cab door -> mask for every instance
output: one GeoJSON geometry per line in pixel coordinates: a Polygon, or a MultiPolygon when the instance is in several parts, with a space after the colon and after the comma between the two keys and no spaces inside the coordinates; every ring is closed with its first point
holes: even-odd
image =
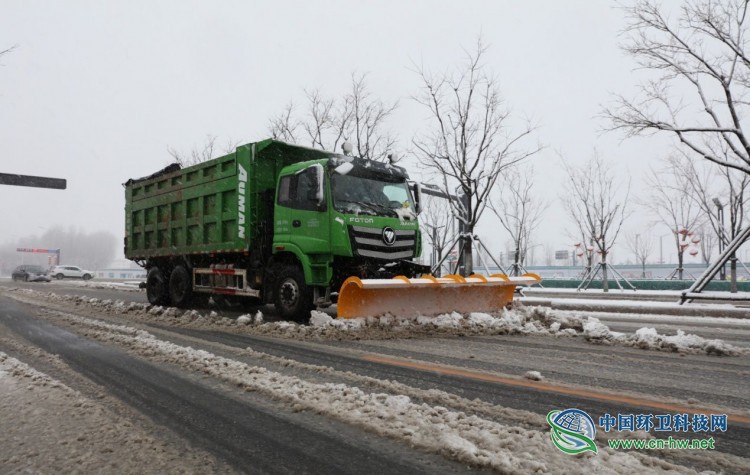
{"type": "Polygon", "coordinates": [[[323,171],[321,165],[314,165],[297,172],[280,178],[276,212],[274,217],[275,223],[275,243],[282,244],[281,241],[289,242],[298,248],[305,255],[320,254],[331,254],[330,240],[329,211],[324,191],[325,187],[323,171]]]}

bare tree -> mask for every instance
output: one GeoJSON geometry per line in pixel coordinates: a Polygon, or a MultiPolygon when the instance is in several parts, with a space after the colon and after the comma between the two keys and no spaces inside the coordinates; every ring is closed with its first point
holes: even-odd
{"type": "Polygon", "coordinates": [[[574,240],[579,239],[579,242],[575,244],[575,250],[576,256],[581,258],[583,269],[581,277],[585,277],[591,271],[595,261],[594,244],[593,238],[587,234],[583,233],[586,230],[579,227],[577,225],[574,233],[569,233],[569,236],[574,240]]]}
{"type": "Polygon", "coordinates": [[[386,103],[372,95],[367,86],[366,74],[353,73],[351,77],[351,89],[338,100],[324,97],[320,89],[305,90],[306,104],[299,117],[298,110],[291,101],[281,113],[271,118],[269,122],[269,132],[273,138],[293,143],[308,144],[312,147],[334,151],[345,141],[352,142],[355,154],[362,158],[384,161],[393,149],[396,142],[395,137],[386,130],[386,123],[397,107],[397,103],[386,103]]]}
{"type": "Polygon", "coordinates": [[[648,186],[651,191],[648,199],[643,202],[644,206],[657,216],[660,222],[672,231],[678,260],[678,265],[673,274],[682,281],[684,274],[684,253],[691,244],[690,238],[697,232],[704,217],[703,212],[691,195],[689,181],[677,162],[670,158],[667,165],[664,169],[657,171],[652,170],[647,179],[648,186]]]}
{"type": "Polygon", "coordinates": [[[295,108],[294,103],[290,101],[285,107],[282,112],[270,119],[268,128],[272,138],[284,141],[290,143],[295,143],[297,140],[298,129],[301,127],[301,123],[295,118],[295,108]]]}
{"type": "Polygon", "coordinates": [[[521,269],[524,265],[528,249],[531,234],[541,222],[543,208],[545,204],[533,191],[534,167],[529,167],[522,169],[511,167],[503,174],[499,196],[490,203],[491,210],[497,215],[503,228],[510,234],[514,251],[514,261],[511,267],[510,274],[516,276],[521,274],[521,269]]]}
{"type": "MultiPolygon", "coordinates": [[[[705,219],[723,245],[727,245],[731,241],[743,230],[746,224],[745,212],[750,198],[750,175],[732,168],[722,167],[710,163],[698,164],[688,156],[672,158],[676,167],[682,173],[689,188],[691,197],[702,211],[705,219]],[[724,210],[728,211],[728,228],[720,217],[724,210]]],[[[730,272],[731,290],[736,293],[737,262],[736,257],[732,254],[730,264],[730,272]]]]}
{"type": "Polygon", "coordinates": [[[563,200],[565,208],[574,222],[580,236],[585,236],[584,242],[589,242],[600,257],[604,292],[608,291],[607,257],[619,234],[627,213],[630,183],[628,182],[625,192],[621,192],[621,186],[608,171],[608,164],[595,152],[593,156],[585,166],[578,168],[571,166],[563,159],[563,163],[568,176],[568,185],[567,194],[563,200]]]}
{"type": "Polygon", "coordinates": [[[700,244],[700,250],[702,257],[703,263],[707,265],[711,263],[711,256],[714,249],[716,247],[717,237],[714,233],[706,232],[704,227],[701,227],[698,235],[701,239],[700,244]]]}
{"type": "Polygon", "coordinates": [[[688,150],[703,158],[719,165],[750,173],[750,137],[745,135],[743,117],[748,105],[747,99],[750,83],[750,57],[745,51],[748,0],[695,0],[682,5],[676,18],[670,18],[655,0],[639,0],[625,10],[629,20],[629,41],[623,48],[637,60],[641,67],[659,74],[656,78],[642,85],[640,97],[631,100],[619,95],[616,105],[604,111],[614,129],[622,129],[629,135],[664,132],[673,136],[688,150]]]}
{"type": "Polygon", "coordinates": [[[221,153],[226,154],[233,153],[237,146],[243,141],[228,139],[222,148],[217,143],[217,137],[208,133],[205,143],[199,147],[195,147],[188,153],[183,153],[178,151],[172,147],[168,147],[167,151],[172,158],[183,167],[186,167],[207,161],[217,157],[221,153]]]}
{"type": "MultiPolygon", "coordinates": [[[[433,260],[432,265],[436,265],[443,260],[444,254],[451,242],[453,223],[453,217],[444,199],[433,197],[424,197],[424,206],[422,212],[419,217],[420,224],[424,230],[423,235],[429,243],[433,250],[433,260]]],[[[439,274],[441,269],[436,269],[439,274]]]]}
{"type": "Polygon", "coordinates": [[[646,263],[654,249],[654,242],[650,234],[632,233],[626,236],[626,243],[627,247],[634,255],[637,263],[641,264],[642,270],[641,278],[646,278],[646,263]]]}
{"type": "Polygon", "coordinates": [[[521,147],[523,143],[534,131],[534,127],[527,123],[520,131],[513,131],[510,122],[510,113],[504,106],[496,79],[487,72],[483,63],[486,50],[479,39],[474,53],[467,53],[465,62],[452,71],[435,75],[423,67],[417,69],[422,85],[422,91],[414,99],[429,110],[431,124],[430,131],[413,138],[416,157],[423,166],[438,175],[445,193],[457,189],[458,201],[451,201],[452,210],[462,223],[464,273],[472,274],[472,252],[474,230],[488,203],[490,194],[502,172],[508,167],[535,154],[542,148],[538,145],[530,148],[521,147]]]}
{"type": "Polygon", "coordinates": [[[300,122],[301,128],[305,131],[310,142],[310,146],[326,150],[336,150],[339,144],[346,140],[346,131],[350,128],[352,115],[352,108],[350,96],[345,95],[343,100],[338,103],[333,99],[323,97],[319,88],[306,92],[308,103],[307,116],[300,122]]]}
{"type": "Polygon", "coordinates": [[[387,104],[378,99],[374,99],[367,88],[364,75],[352,75],[352,90],[349,96],[352,108],[352,131],[351,136],[356,154],[360,157],[378,160],[384,160],[393,148],[396,142],[394,136],[384,131],[383,126],[385,122],[397,108],[397,103],[387,104]]]}
{"type": "Polygon", "coordinates": [[[18,45],[14,45],[4,50],[0,51],[0,57],[13,51],[14,50],[18,47],[18,45]]]}

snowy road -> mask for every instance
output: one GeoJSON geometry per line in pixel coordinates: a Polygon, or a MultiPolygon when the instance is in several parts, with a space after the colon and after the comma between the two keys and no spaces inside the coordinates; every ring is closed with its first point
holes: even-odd
{"type": "Polygon", "coordinates": [[[460,466],[451,466],[450,462],[423,454],[415,454],[412,450],[335,423],[316,421],[314,416],[298,415],[291,411],[284,411],[251,397],[239,397],[220,387],[174,371],[167,367],[133,357],[124,352],[89,340],[30,315],[27,309],[4,303],[1,321],[6,328],[25,337],[33,344],[45,352],[58,355],[76,372],[96,383],[127,404],[136,408],[156,423],[171,430],[191,443],[213,454],[222,461],[238,470],[246,468],[255,473],[354,472],[361,468],[371,471],[386,471],[396,473],[427,473],[460,471],[460,466]]]}
{"type": "MultiPolygon", "coordinates": [[[[710,339],[717,338],[739,346],[750,347],[750,318],[747,323],[735,318],[712,318],[668,315],[641,315],[630,313],[611,313],[586,310],[585,314],[593,316],[608,324],[613,331],[632,332],[644,326],[655,327],[661,334],[674,333],[679,329],[710,339]]],[[[0,279],[0,289],[17,287],[49,292],[63,293],[69,295],[96,297],[100,299],[121,300],[128,302],[147,303],[145,291],[138,290],[134,282],[84,281],[73,280],[55,281],[48,283],[23,283],[0,279]]],[[[548,289],[531,288],[527,290],[528,295],[552,295],[567,301],[582,297],[582,294],[570,291],[565,292],[548,289]]],[[[653,292],[642,292],[643,297],[672,304],[676,298],[676,292],[653,292]]],[[[605,297],[616,301],[632,297],[633,293],[611,292],[605,297]]],[[[602,293],[593,292],[585,295],[587,300],[602,299],[602,293]]],[[[245,310],[224,310],[224,314],[231,316],[240,316],[245,310]]],[[[262,309],[268,319],[273,320],[273,307],[267,307],[262,309]]]]}
{"type": "MultiPolygon", "coordinates": [[[[705,469],[737,474],[750,469],[750,400],[746,389],[750,373],[750,353],[731,349],[739,356],[714,356],[697,349],[683,352],[645,350],[624,341],[592,338],[593,333],[501,332],[463,327],[305,328],[284,323],[238,325],[235,314],[215,315],[163,311],[126,303],[142,294],[108,289],[83,289],[93,301],[11,289],[11,285],[0,285],[0,408],[2,412],[0,465],[13,471],[38,470],[68,471],[77,465],[89,473],[116,460],[121,471],[157,473],[162,471],[276,473],[324,472],[449,473],[483,470],[520,472],[683,473],[705,469]],[[572,457],[552,447],[545,413],[569,407],[579,408],[596,417],[606,413],[720,412],[730,414],[728,431],[715,433],[716,451],[617,451],[606,447],[606,432],[598,432],[599,455],[572,457]],[[77,410],[99,417],[101,426],[117,426],[120,430],[109,438],[63,436],[47,424],[41,434],[23,434],[41,428],[29,422],[56,399],[48,396],[62,388],[74,393],[79,405],[53,411],[60,427],[87,423],[77,410]],[[131,454],[121,450],[135,440],[152,442],[131,454]],[[14,407],[31,398],[25,406],[38,408],[14,414],[14,407]],[[531,370],[542,374],[542,382],[524,377],[531,370]],[[122,303],[100,301],[104,298],[121,299],[122,303]]],[[[733,337],[736,349],[750,346],[747,324],[733,320],[689,321],[691,329],[733,337]]],[[[616,315],[620,325],[640,328],[654,323],[616,315]]],[[[665,329],[687,328],[683,322],[649,316],[665,329]]],[[[686,436],[672,431],[657,436],[686,436]]]]}

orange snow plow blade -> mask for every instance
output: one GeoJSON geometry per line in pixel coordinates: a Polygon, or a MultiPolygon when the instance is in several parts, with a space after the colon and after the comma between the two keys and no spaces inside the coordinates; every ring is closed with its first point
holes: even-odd
{"type": "Polygon", "coordinates": [[[383,315],[388,312],[393,315],[407,317],[422,316],[434,316],[455,311],[460,313],[497,311],[503,308],[512,301],[516,286],[521,285],[528,286],[541,282],[541,278],[535,274],[526,274],[520,277],[508,277],[499,273],[488,277],[476,274],[468,277],[454,275],[438,278],[427,276],[411,279],[401,276],[390,279],[368,279],[362,280],[356,277],[350,277],[343,283],[339,292],[337,311],[338,318],[351,318],[383,315]]]}

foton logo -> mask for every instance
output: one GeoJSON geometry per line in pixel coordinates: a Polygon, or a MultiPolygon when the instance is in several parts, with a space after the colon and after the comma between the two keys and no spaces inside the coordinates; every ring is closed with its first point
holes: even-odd
{"type": "Polygon", "coordinates": [[[238,182],[238,237],[241,239],[245,239],[245,223],[246,219],[245,212],[245,200],[247,177],[247,172],[242,166],[238,164],[239,177],[238,182]]]}
{"type": "Polygon", "coordinates": [[[394,244],[396,239],[396,233],[393,229],[389,227],[385,227],[383,230],[382,235],[383,242],[388,246],[390,246],[394,244]]]}

